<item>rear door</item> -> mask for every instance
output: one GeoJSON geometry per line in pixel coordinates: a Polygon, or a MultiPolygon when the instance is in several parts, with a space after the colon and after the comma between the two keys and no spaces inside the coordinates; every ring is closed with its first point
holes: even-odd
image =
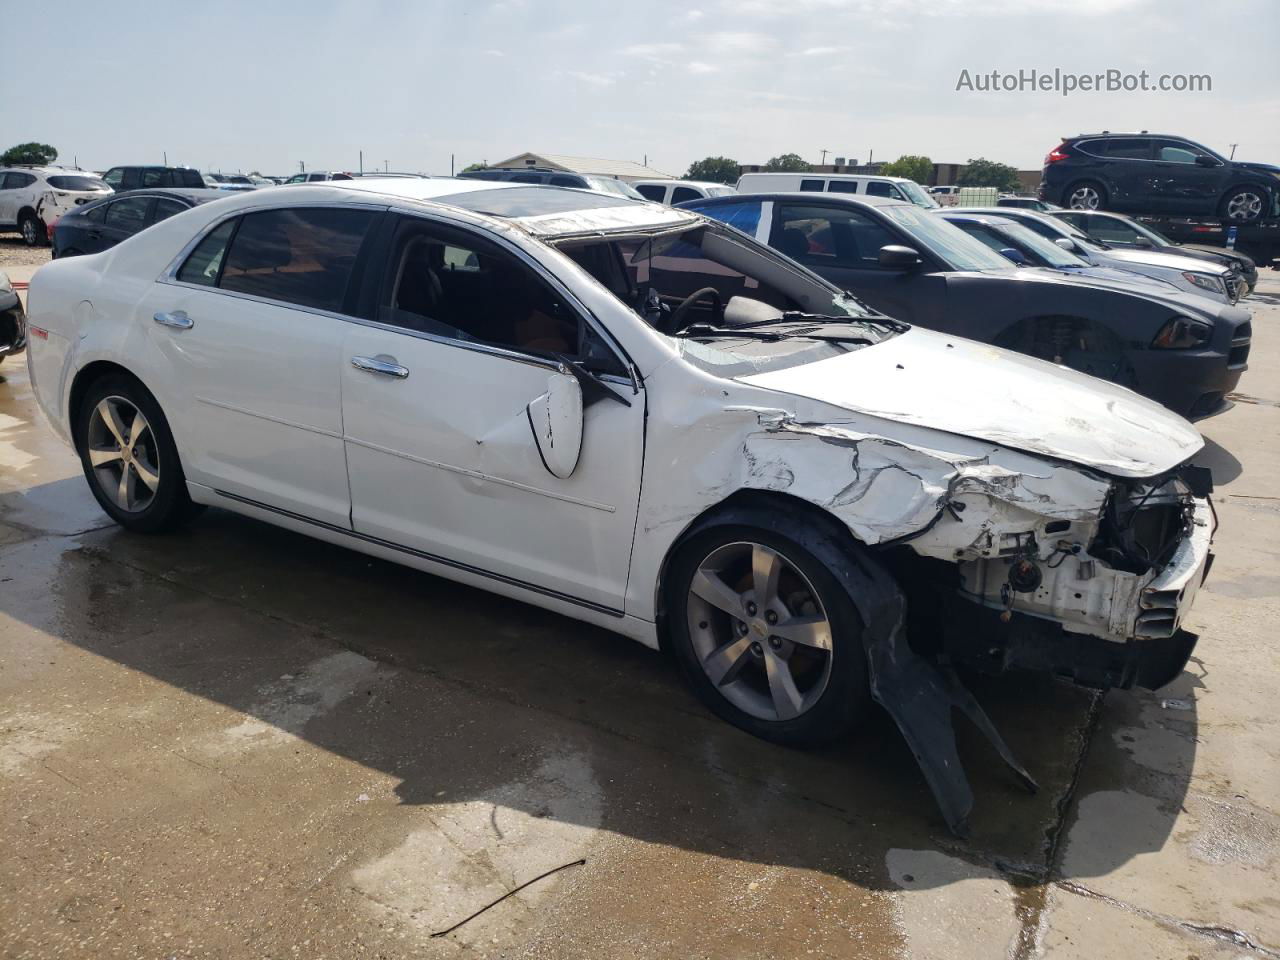
{"type": "Polygon", "coordinates": [[[927,322],[927,317],[921,316],[919,289],[927,275],[927,270],[893,270],[882,267],[878,260],[881,247],[888,245],[918,246],[914,241],[869,213],[841,205],[827,205],[818,200],[812,202],[779,200],[775,204],[773,224],[769,244],[887,315],[909,322],[927,322]]]}
{"type": "Polygon", "coordinates": [[[1133,209],[1148,206],[1152,173],[1152,140],[1145,137],[1126,137],[1122,138],[1111,138],[1106,141],[1105,168],[1112,209],[1133,209]]]}
{"type": "Polygon", "coordinates": [[[349,285],[364,239],[380,213],[376,207],[344,204],[256,211],[224,221],[205,235],[173,276],[154,285],[137,318],[164,359],[172,408],[166,406],[189,480],[206,485],[227,496],[348,529],[350,506],[342,432],[339,373],[349,285]]]}
{"type": "Polygon", "coordinates": [[[638,504],[643,448],[645,396],[634,391],[621,363],[567,289],[492,239],[465,228],[408,216],[398,222],[382,269],[367,274],[379,291],[366,323],[346,325],[340,391],[355,532],[405,548],[431,560],[611,612],[622,610],[638,504]],[[585,427],[578,467],[567,480],[552,475],[542,460],[531,429],[529,404],[547,392],[549,379],[565,361],[583,356],[592,343],[593,368],[612,381],[610,396],[586,394],[585,427]]]}
{"type": "Polygon", "coordinates": [[[126,196],[111,203],[108,207],[100,228],[100,235],[97,239],[97,249],[105,249],[119,243],[143,229],[150,221],[154,200],[151,196],[126,196]]]}
{"type": "Polygon", "coordinates": [[[18,175],[13,173],[0,173],[0,224],[11,226],[16,224],[17,205],[15,200],[19,183],[18,175]]]}

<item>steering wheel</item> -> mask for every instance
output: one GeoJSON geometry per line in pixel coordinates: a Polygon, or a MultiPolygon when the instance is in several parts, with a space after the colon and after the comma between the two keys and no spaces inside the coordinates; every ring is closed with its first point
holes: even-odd
{"type": "Polygon", "coordinates": [[[719,291],[713,287],[704,287],[694,292],[684,299],[673,312],[668,320],[666,333],[675,334],[685,327],[684,319],[692,307],[703,299],[713,299],[717,310],[723,313],[724,306],[723,299],[719,291]]]}

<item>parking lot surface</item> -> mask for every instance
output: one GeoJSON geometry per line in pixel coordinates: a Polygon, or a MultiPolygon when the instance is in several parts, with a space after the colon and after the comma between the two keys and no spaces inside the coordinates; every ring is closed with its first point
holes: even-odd
{"type": "MultiPolygon", "coordinates": [[[[1021,676],[974,682],[974,690],[1042,790],[1026,796],[980,737],[960,735],[977,801],[969,840],[949,836],[897,728],[879,714],[852,740],[821,751],[782,750],[721,723],[697,705],[666,658],[599,629],[212,509],[180,534],[150,539],[122,532],[96,508],[74,456],[40,419],[22,361],[0,364],[0,907],[0,954],[7,958],[98,957],[947,957],[1280,957],[1280,656],[1280,283],[1269,271],[1255,296],[1253,353],[1234,410],[1201,424],[1217,483],[1217,561],[1187,625],[1203,635],[1188,671],[1161,692],[1094,692],[1021,676]]],[[[0,264],[20,281],[32,268],[0,264]]]]}

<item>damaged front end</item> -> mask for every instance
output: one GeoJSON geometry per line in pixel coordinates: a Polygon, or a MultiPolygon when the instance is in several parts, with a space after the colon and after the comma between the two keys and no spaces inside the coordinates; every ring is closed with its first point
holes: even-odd
{"type": "Polygon", "coordinates": [[[1211,562],[1209,547],[1214,531],[1209,470],[1184,464],[1149,479],[1118,479],[1090,469],[998,447],[973,448],[966,440],[951,440],[946,451],[862,432],[852,423],[802,423],[781,412],[756,410],[760,428],[743,445],[744,485],[797,494],[828,509],[894,574],[881,583],[866,575],[850,592],[860,591],[873,696],[895,718],[925,775],[950,829],[963,836],[973,798],[956,749],[951,717],[959,710],[990,740],[1021,783],[1034,791],[1035,785],[955,672],[957,665],[992,673],[1023,669],[1051,673],[1095,688],[1165,685],[1183,670],[1197,638],[1180,627],[1211,562]]]}
{"type": "Polygon", "coordinates": [[[1096,523],[1066,526],[1045,524],[1041,534],[1009,535],[998,555],[960,562],[957,596],[971,604],[953,604],[942,646],[950,658],[989,672],[1023,669],[1050,672],[1094,688],[1157,688],[1173,680],[1185,666],[1197,638],[1180,628],[1213,559],[1209,549],[1215,526],[1209,470],[1186,465],[1150,481],[1114,481],[1096,523]]]}

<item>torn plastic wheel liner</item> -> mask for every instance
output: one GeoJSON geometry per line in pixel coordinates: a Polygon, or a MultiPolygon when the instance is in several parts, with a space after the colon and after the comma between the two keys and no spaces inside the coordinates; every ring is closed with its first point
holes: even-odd
{"type": "Polygon", "coordinates": [[[958,709],[985,735],[1020,782],[1031,794],[1039,790],[1036,782],[1014,756],[983,709],[952,670],[935,665],[909,648],[905,632],[906,599],[890,576],[851,553],[849,565],[834,572],[843,579],[865,625],[864,642],[869,662],[871,694],[892,716],[917,761],[951,832],[965,838],[974,797],[958,755],[952,719],[958,709]]]}

